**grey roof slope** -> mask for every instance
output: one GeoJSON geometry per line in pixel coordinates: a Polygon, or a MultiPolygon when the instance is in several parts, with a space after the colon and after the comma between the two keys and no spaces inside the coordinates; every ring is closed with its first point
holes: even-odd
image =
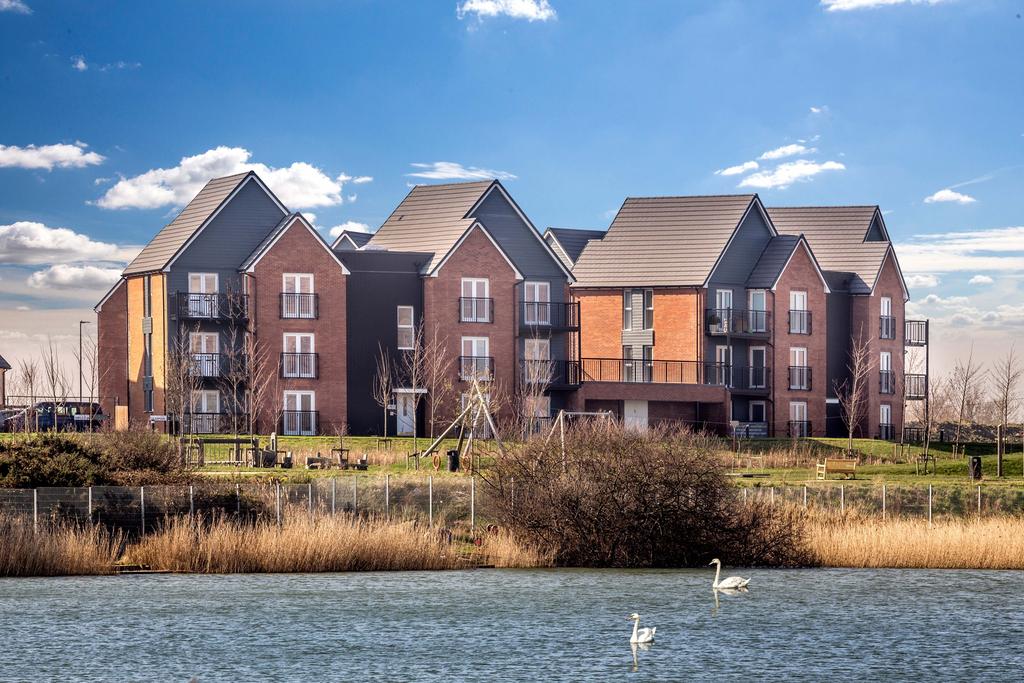
{"type": "Polygon", "coordinates": [[[12,368],[12,367],[1,355],[0,358],[0,369],[7,370],[13,369],[12,368]]]}
{"type": "Polygon", "coordinates": [[[870,294],[886,254],[892,244],[888,241],[876,241],[866,242],[865,238],[878,211],[878,206],[838,206],[834,207],[781,207],[767,208],[767,212],[779,232],[794,235],[803,234],[811,247],[820,266],[824,271],[831,287],[845,290],[855,294],[870,294]]]}
{"type": "Polygon", "coordinates": [[[491,180],[473,182],[415,186],[369,240],[368,245],[396,251],[428,252],[434,255],[426,267],[427,272],[433,270],[456,242],[475,221],[465,216],[496,181],[491,180]]]}
{"type": "Polygon", "coordinates": [[[556,254],[561,258],[566,266],[571,270],[589,240],[601,240],[606,234],[604,230],[549,227],[545,232],[545,238],[551,237],[556,254]]]}
{"type": "Polygon", "coordinates": [[[356,249],[361,247],[368,243],[373,236],[373,233],[355,231],[347,230],[343,230],[335,240],[331,246],[336,249],[341,248],[340,245],[343,239],[347,238],[353,243],[356,249]]]}
{"type": "Polygon", "coordinates": [[[122,275],[129,275],[162,270],[211,215],[215,213],[229,195],[254,172],[247,172],[210,180],[173,221],[160,230],[157,234],[125,269],[122,275]]]}
{"type": "Polygon", "coordinates": [[[783,269],[799,243],[799,236],[787,235],[780,235],[771,239],[765,248],[750,275],[747,282],[747,287],[753,288],[766,289],[773,287],[783,269]]]}
{"type": "Polygon", "coordinates": [[[576,263],[573,273],[577,279],[576,287],[612,287],[637,285],[658,286],[699,286],[703,285],[742,219],[757,196],[753,194],[711,196],[627,198],[602,240],[588,242],[576,263]]]}

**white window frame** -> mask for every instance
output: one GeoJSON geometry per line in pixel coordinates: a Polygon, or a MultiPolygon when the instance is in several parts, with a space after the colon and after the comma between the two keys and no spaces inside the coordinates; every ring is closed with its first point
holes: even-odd
{"type": "Polygon", "coordinates": [[[212,300],[208,297],[219,293],[219,274],[208,272],[188,272],[188,290],[187,297],[189,316],[196,318],[219,318],[219,303],[215,295],[212,300]],[[206,286],[209,277],[213,279],[213,290],[209,292],[206,286]],[[192,287],[195,279],[199,284],[198,288],[192,287]]]}
{"type": "Polygon", "coordinates": [[[767,291],[763,289],[752,289],[748,291],[748,318],[749,328],[751,332],[767,332],[767,291]],[[754,300],[756,295],[760,295],[761,300],[760,307],[756,307],[754,300]]]}
{"type": "Polygon", "coordinates": [[[790,413],[790,422],[808,422],[808,403],[805,401],[789,401],[790,413]]]}
{"type": "Polygon", "coordinates": [[[315,317],[315,310],[312,303],[306,304],[302,303],[310,300],[294,297],[290,298],[286,295],[311,295],[315,293],[315,279],[313,273],[282,273],[282,291],[283,299],[281,312],[283,318],[289,318],[310,319],[315,317]],[[308,292],[302,285],[308,281],[308,292]]]}
{"type": "Polygon", "coordinates": [[[206,377],[219,377],[219,355],[220,351],[219,338],[219,333],[215,332],[198,331],[189,333],[189,348],[194,368],[199,376],[206,377]],[[210,359],[205,356],[217,354],[216,358],[210,359]],[[199,340],[198,349],[195,341],[199,340]]]}
{"type": "Polygon", "coordinates": [[[892,301],[891,297],[885,296],[880,298],[880,315],[892,317],[892,301]]]}
{"type": "Polygon", "coordinates": [[[206,433],[215,433],[219,428],[220,400],[220,392],[216,390],[200,389],[192,391],[190,407],[191,433],[195,434],[206,433]],[[211,411],[209,399],[212,395],[213,399],[213,408],[211,411]]]}
{"type": "Polygon", "coordinates": [[[188,272],[188,293],[193,294],[214,294],[219,292],[219,274],[208,272],[188,272]],[[205,287],[205,282],[208,277],[213,277],[213,291],[208,291],[205,287]],[[202,286],[198,289],[193,289],[193,278],[198,278],[202,286]]]}
{"type": "Polygon", "coordinates": [[[396,317],[397,335],[396,346],[398,350],[413,350],[415,343],[415,311],[414,306],[408,305],[398,305],[396,308],[396,317]],[[403,324],[402,319],[403,310],[408,312],[410,322],[407,324],[403,324]],[[407,344],[403,344],[403,331],[409,335],[407,344]]]}
{"type": "Polygon", "coordinates": [[[462,305],[460,309],[460,322],[469,322],[488,323],[492,322],[490,306],[489,278],[465,277],[461,279],[461,289],[462,305]],[[481,284],[483,292],[482,296],[478,289],[481,284]],[[467,284],[471,293],[467,296],[467,284]]]}
{"type": "Polygon", "coordinates": [[[767,376],[768,358],[767,347],[763,345],[751,346],[748,351],[748,360],[749,388],[754,389],[763,389],[767,387],[767,376]],[[763,355],[763,363],[759,366],[755,365],[754,360],[754,355],[755,351],[760,351],[763,355]]]}
{"type": "Polygon", "coordinates": [[[654,292],[653,288],[645,288],[643,291],[643,307],[642,330],[647,331],[654,329],[654,292]],[[650,313],[650,319],[648,322],[648,313],[650,313]],[[648,304],[648,296],[650,304],[648,304]]]}
{"type": "Polygon", "coordinates": [[[542,281],[526,281],[524,285],[524,320],[527,324],[551,326],[550,283],[542,281]]]}
{"type": "Polygon", "coordinates": [[[623,331],[631,331],[633,328],[633,288],[628,288],[623,290],[622,299],[622,317],[623,331]]]}
{"type": "Polygon", "coordinates": [[[884,372],[892,372],[892,353],[889,351],[881,351],[879,359],[879,369],[884,372]]]}
{"type": "Polygon", "coordinates": [[[790,311],[806,311],[808,304],[808,292],[805,290],[790,290],[790,311]]]}
{"type": "Polygon", "coordinates": [[[809,384],[806,370],[809,366],[809,357],[807,347],[790,347],[789,354],[789,368],[805,368],[801,372],[803,382],[799,384],[793,382],[792,369],[789,370],[788,385],[788,389],[805,390],[809,388],[809,384]]]}
{"type": "Polygon", "coordinates": [[[316,419],[316,392],[311,390],[285,390],[283,394],[283,416],[282,433],[288,435],[315,435],[317,430],[316,419]],[[309,396],[309,408],[300,408],[302,398],[309,396]],[[307,425],[301,415],[297,415],[293,413],[306,413],[310,413],[307,425]],[[289,408],[289,398],[293,398],[295,407],[289,408]],[[294,414],[289,416],[289,412],[294,414]]]}
{"type": "Polygon", "coordinates": [[[489,355],[489,337],[471,336],[462,336],[460,342],[460,365],[459,370],[460,378],[465,381],[470,381],[475,378],[488,381],[493,379],[488,361],[489,355]],[[466,349],[467,341],[471,346],[473,353],[467,354],[466,349]],[[479,348],[482,344],[483,353],[478,353],[479,348]],[[481,362],[484,367],[482,373],[480,368],[481,362]],[[466,358],[474,359],[467,362],[466,358]]]}
{"type": "Polygon", "coordinates": [[[748,406],[748,422],[767,422],[767,412],[766,401],[762,400],[750,400],[748,406]],[[753,420],[752,415],[755,406],[760,406],[764,420],[753,420]]]}
{"type": "Polygon", "coordinates": [[[283,333],[283,350],[284,356],[282,362],[282,375],[286,378],[316,378],[315,333],[283,333]],[[305,340],[309,342],[309,350],[301,350],[305,340]],[[293,350],[288,350],[290,345],[293,350]]]}
{"type": "Polygon", "coordinates": [[[729,345],[717,345],[715,348],[715,380],[714,384],[727,386],[731,385],[731,377],[733,354],[733,348],[729,345]]]}
{"type": "Polygon", "coordinates": [[[733,309],[734,297],[734,293],[732,289],[716,289],[715,295],[716,309],[720,311],[725,310],[731,311],[733,309]]]}
{"type": "Polygon", "coordinates": [[[880,424],[892,425],[892,408],[891,404],[886,403],[882,403],[880,406],[880,424]]]}

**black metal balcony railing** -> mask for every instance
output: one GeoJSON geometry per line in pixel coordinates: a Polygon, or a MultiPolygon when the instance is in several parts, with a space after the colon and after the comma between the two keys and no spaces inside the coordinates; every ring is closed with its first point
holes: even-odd
{"type": "Polygon", "coordinates": [[[179,292],[175,294],[176,302],[176,314],[181,319],[216,319],[243,320],[248,318],[248,295],[233,293],[193,293],[179,292]]]}
{"type": "Polygon", "coordinates": [[[763,366],[736,366],[731,369],[731,377],[729,385],[734,391],[747,392],[767,392],[770,384],[770,369],[763,366]]]}
{"type": "Polygon", "coordinates": [[[217,353],[193,353],[191,356],[191,371],[193,376],[204,377],[219,377],[221,374],[221,354],[217,353]]]}
{"type": "Polygon", "coordinates": [[[181,426],[185,433],[196,434],[221,434],[230,432],[234,428],[244,428],[248,423],[248,415],[244,413],[233,414],[229,412],[189,412],[184,415],[181,426]]]}
{"type": "Polygon", "coordinates": [[[895,375],[894,371],[888,370],[882,370],[879,374],[879,381],[880,393],[885,394],[895,394],[895,375]]]}
{"type": "Polygon", "coordinates": [[[281,353],[281,376],[285,378],[318,378],[318,353],[286,353],[281,353]]]}
{"type": "Polygon", "coordinates": [[[895,439],[896,430],[894,425],[890,423],[881,423],[879,426],[879,439],[887,441],[891,441],[895,439]]]}
{"type": "Polygon", "coordinates": [[[770,336],[771,315],[768,311],[756,310],[722,309],[706,309],[706,327],[708,334],[715,335],[760,336],[770,336]]]}
{"type": "Polygon", "coordinates": [[[460,297],[459,302],[459,308],[460,322],[493,323],[493,299],[489,298],[465,297],[460,297]]]}
{"type": "Polygon", "coordinates": [[[574,330],[579,328],[579,304],[571,302],[537,302],[521,301],[519,321],[521,328],[527,329],[574,330]]]}
{"type": "Polygon", "coordinates": [[[787,433],[790,438],[802,438],[812,436],[812,425],[810,421],[789,420],[787,433]]]}
{"type": "Polygon", "coordinates": [[[545,384],[549,387],[557,387],[578,386],[581,382],[579,361],[559,360],[524,360],[521,364],[521,375],[523,383],[527,385],[545,384]]]}
{"type": "Polygon", "coordinates": [[[928,344],[929,333],[928,320],[905,320],[905,345],[910,346],[923,346],[928,344]]]}
{"type": "Polygon", "coordinates": [[[789,330],[789,334],[796,334],[809,335],[812,331],[812,312],[808,310],[790,310],[788,314],[789,330]]]}
{"type": "Polygon", "coordinates": [[[812,387],[812,368],[808,366],[789,366],[789,390],[795,390],[810,391],[812,387]]]}
{"type": "Polygon", "coordinates": [[[884,315],[880,317],[880,339],[895,339],[896,335],[896,318],[893,316],[888,316],[884,315]]]}
{"type": "Polygon", "coordinates": [[[906,443],[924,443],[925,430],[920,427],[904,427],[903,440],[906,443]]]}
{"type": "Polygon", "coordinates": [[[314,293],[281,293],[279,311],[281,319],[317,319],[319,316],[318,303],[318,294],[314,293]]]}
{"type": "Polygon", "coordinates": [[[904,376],[905,386],[905,396],[907,400],[922,400],[927,397],[928,389],[928,377],[924,374],[908,374],[904,376]]]}
{"type": "Polygon", "coordinates": [[[318,411],[312,410],[286,410],[282,412],[281,428],[281,432],[286,435],[313,435],[317,434],[318,422],[318,411]]]}
{"type": "Polygon", "coordinates": [[[470,381],[474,379],[482,381],[489,381],[493,379],[494,375],[494,358],[487,356],[459,356],[459,374],[461,379],[465,381],[470,381]]]}
{"type": "Polygon", "coordinates": [[[728,386],[732,380],[732,366],[722,364],[680,360],[654,360],[611,358],[583,358],[580,362],[581,382],[608,382],[674,384],[699,384],[728,386]]]}

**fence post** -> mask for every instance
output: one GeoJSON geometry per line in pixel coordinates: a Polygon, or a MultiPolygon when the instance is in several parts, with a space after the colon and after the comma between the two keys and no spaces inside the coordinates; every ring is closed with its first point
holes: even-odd
{"type": "Polygon", "coordinates": [[[775,502],[775,498],[774,487],[770,487],[770,503],[773,507],[775,502]]]}
{"type": "Polygon", "coordinates": [[[385,517],[390,520],[390,474],[385,474],[385,517]]]}
{"type": "Polygon", "coordinates": [[[803,506],[806,510],[807,506],[807,487],[805,484],[803,487],[803,506]]]}
{"type": "Polygon", "coordinates": [[[336,491],[337,477],[332,477],[331,506],[331,510],[332,516],[336,514],[336,491]]]}
{"type": "Polygon", "coordinates": [[[276,492],[275,496],[276,504],[276,519],[278,527],[280,528],[282,523],[281,496],[280,482],[276,482],[276,492]]]}
{"type": "Polygon", "coordinates": [[[38,490],[34,488],[33,491],[33,530],[35,534],[37,530],[38,520],[38,490]]]}
{"type": "Polygon", "coordinates": [[[240,515],[241,511],[240,483],[236,483],[236,515],[240,515]]]}
{"type": "Polygon", "coordinates": [[[511,497],[510,506],[510,512],[514,514],[515,496],[514,481],[515,483],[514,477],[511,477],[510,486],[510,499],[511,497]]]}
{"type": "Polygon", "coordinates": [[[471,530],[475,528],[475,475],[471,477],[470,506],[471,526],[471,530]]]}
{"type": "Polygon", "coordinates": [[[356,513],[357,509],[357,477],[353,476],[353,497],[352,499],[353,503],[353,513],[356,513]]]}
{"type": "Polygon", "coordinates": [[[887,510],[886,505],[887,491],[886,484],[883,483],[882,488],[882,514],[883,520],[886,519],[887,510]]]}
{"type": "Polygon", "coordinates": [[[748,496],[748,492],[747,488],[743,488],[743,503],[746,504],[748,496]]]}
{"type": "Polygon", "coordinates": [[[429,525],[432,529],[433,523],[433,498],[432,475],[428,475],[428,517],[429,525]]]}
{"type": "Polygon", "coordinates": [[[93,505],[93,489],[91,485],[88,489],[88,515],[90,522],[92,521],[93,505]]]}
{"type": "Polygon", "coordinates": [[[193,485],[189,485],[189,512],[190,516],[194,516],[195,511],[194,508],[194,489],[193,485]]]}
{"type": "Polygon", "coordinates": [[[928,490],[928,518],[929,526],[933,525],[932,524],[932,510],[933,490],[933,486],[929,483],[928,490]]]}
{"type": "Polygon", "coordinates": [[[845,485],[841,484],[840,489],[840,501],[841,513],[845,515],[845,485]]]}
{"type": "Polygon", "coordinates": [[[140,486],[140,498],[141,520],[141,534],[144,535],[145,533],[145,505],[144,486],[140,486]]]}
{"type": "Polygon", "coordinates": [[[308,510],[311,517],[313,513],[313,506],[312,497],[313,493],[312,482],[311,480],[308,485],[308,510]]]}
{"type": "Polygon", "coordinates": [[[979,484],[977,487],[977,514],[980,516],[982,512],[981,493],[981,487],[979,484]]]}

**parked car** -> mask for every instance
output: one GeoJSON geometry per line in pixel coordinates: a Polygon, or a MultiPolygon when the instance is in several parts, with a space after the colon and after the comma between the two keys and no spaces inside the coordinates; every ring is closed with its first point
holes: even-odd
{"type": "Polygon", "coordinates": [[[65,402],[41,401],[28,408],[19,409],[13,414],[2,418],[4,431],[12,432],[29,430],[48,431],[92,431],[101,427],[103,422],[107,417],[98,403],[82,402],[65,402]]]}

